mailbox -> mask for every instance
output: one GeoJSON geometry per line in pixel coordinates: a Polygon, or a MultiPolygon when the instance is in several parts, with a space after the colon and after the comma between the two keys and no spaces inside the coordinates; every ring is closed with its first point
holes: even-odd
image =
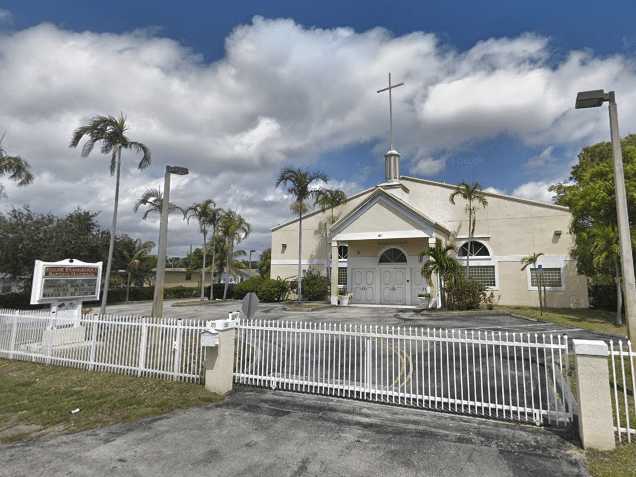
{"type": "Polygon", "coordinates": [[[217,347],[219,343],[219,338],[217,330],[206,330],[201,333],[200,340],[201,347],[217,347]]]}

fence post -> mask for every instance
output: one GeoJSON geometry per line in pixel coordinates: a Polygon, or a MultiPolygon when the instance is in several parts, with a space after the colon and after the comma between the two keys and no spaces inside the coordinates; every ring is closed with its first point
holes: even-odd
{"type": "Polygon", "coordinates": [[[92,372],[95,367],[96,352],[96,348],[97,330],[99,322],[99,315],[95,314],[93,316],[93,325],[91,331],[91,339],[90,358],[89,368],[92,372]]]}
{"type": "Polygon", "coordinates": [[[596,340],[580,340],[574,339],[573,344],[575,356],[575,366],[577,385],[577,398],[579,407],[578,425],[580,438],[584,449],[611,450],[615,448],[615,441],[611,401],[608,364],[608,346],[604,341],[596,340]]]}
{"type": "Polygon", "coordinates": [[[13,314],[12,326],[11,333],[10,342],[10,346],[9,359],[13,359],[14,357],[15,348],[17,332],[18,315],[17,314],[13,314]]]}
{"type": "Polygon", "coordinates": [[[174,344],[175,350],[175,354],[173,366],[173,375],[175,380],[177,380],[181,369],[181,358],[182,336],[183,331],[182,326],[182,319],[177,320],[176,336],[176,340],[174,344]]]}
{"type": "Polygon", "coordinates": [[[226,320],[217,320],[216,322],[209,322],[209,329],[213,323],[215,328],[204,331],[203,339],[206,334],[218,337],[207,343],[205,338],[200,344],[205,347],[205,386],[206,390],[219,394],[224,395],[232,391],[236,331],[238,324],[238,314],[230,313],[230,319],[226,320]]]}
{"type": "Polygon", "coordinates": [[[137,375],[141,377],[143,370],[145,370],[146,355],[147,343],[147,330],[148,328],[146,318],[142,318],[142,325],[140,341],[139,346],[138,369],[137,375]]]}

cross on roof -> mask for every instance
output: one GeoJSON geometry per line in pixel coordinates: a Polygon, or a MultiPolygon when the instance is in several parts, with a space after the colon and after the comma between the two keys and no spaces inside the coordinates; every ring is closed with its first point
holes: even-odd
{"type": "Polygon", "coordinates": [[[396,84],[391,84],[391,74],[389,71],[388,76],[388,87],[378,90],[377,93],[381,93],[387,91],[389,92],[389,110],[390,132],[390,145],[389,149],[393,151],[393,135],[392,112],[392,89],[405,85],[403,82],[396,84]]]}

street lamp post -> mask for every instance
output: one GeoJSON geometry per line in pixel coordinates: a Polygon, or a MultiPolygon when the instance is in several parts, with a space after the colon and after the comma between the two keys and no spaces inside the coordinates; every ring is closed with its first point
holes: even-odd
{"type": "Polygon", "coordinates": [[[155,284],[153,300],[152,313],[152,317],[163,317],[163,294],[167,246],[167,235],[169,207],[170,179],[171,174],[184,175],[188,175],[189,171],[186,167],[171,166],[167,165],[164,178],[164,190],[161,208],[160,229],[155,284]]]}
{"type": "Polygon", "coordinates": [[[252,254],[256,252],[256,250],[251,249],[249,252],[249,269],[252,269],[252,254]]]}
{"type": "Polygon", "coordinates": [[[617,108],[614,91],[605,93],[603,89],[577,93],[575,108],[579,109],[595,107],[600,107],[604,102],[608,101],[611,139],[613,154],[614,175],[616,195],[617,221],[618,225],[621,260],[623,292],[628,335],[630,339],[636,339],[636,286],[628,211],[620,137],[618,123],[617,108]]]}

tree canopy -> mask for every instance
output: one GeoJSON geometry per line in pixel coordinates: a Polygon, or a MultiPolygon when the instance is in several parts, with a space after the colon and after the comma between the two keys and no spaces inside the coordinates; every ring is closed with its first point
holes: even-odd
{"type": "MultiPolygon", "coordinates": [[[[568,181],[554,185],[549,189],[556,194],[556,203],[569,207],[572,214],[571,232],[575,234],[575,244],[571,254],[577,259],[578,272],[597,279],[609,280],[616,272],[615,267],[618,256],[618,235],[616,231],[616,208],[613,165],[611,143],[602,142],[583,149],[578,156],[578,161],[573,167],[568,181]]],[[[636,245],[636,232],[635,228],[636,212],[636,135],[629,135],[622,140],[623,158],[632,243],[636,245]]]]}
{"type": "MultiPolygon", "coordinates": [[[[3,245],[0,249],[0,271],[16,277],[31,276],[35,260],[56,261],[71,258],[92,262],[106,259],[108,249],[109,233],[101,228],[96,219],[99,213],[79,208],[64,216],[35,213],[29,207],[11,209],[6,214],[0,214],[0,241],[3,245]]],[[[113,270],[123,270],[127,268],[128,262],[126,251],[134,246],[134,240],[125,234],[116,237],[117,247],[113,259],[113,270]]]]}

